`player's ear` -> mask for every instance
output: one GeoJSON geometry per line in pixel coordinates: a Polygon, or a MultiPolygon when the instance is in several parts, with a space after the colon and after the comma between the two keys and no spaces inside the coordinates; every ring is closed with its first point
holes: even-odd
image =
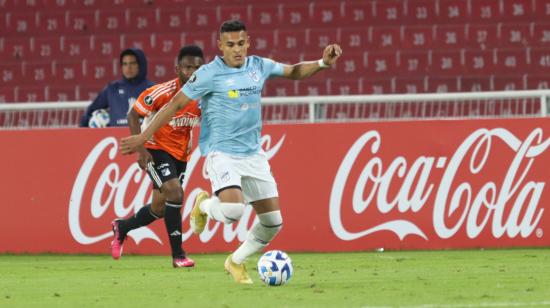
{"type": "Polygon", "coordinates": [[[218,39],[217,41],[218,47],[220,51],[223,51],[222,45],[222,41],[218,39]]]}

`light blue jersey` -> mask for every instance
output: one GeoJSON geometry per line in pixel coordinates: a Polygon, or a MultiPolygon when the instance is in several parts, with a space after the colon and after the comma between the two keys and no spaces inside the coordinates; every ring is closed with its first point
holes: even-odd
{"type": "Polygon", "coordinates": [[[216,56],[214,60],[198,69],[181,90],[186,96],[194,100],[200,98],[202,113],[201,130],[199,144],[202,155],[206,155],[210,152],[216,151],[239,156],[248,156],[258,152],[260,148],[260,141],[262,124],[261,119],[261,93],[265,82],[270,76],[283,76],[283,65],[272,60],[255,56],[247,57],[244,65],[239,68],[234,68],[227,66],[221,57],[216,56]]]}

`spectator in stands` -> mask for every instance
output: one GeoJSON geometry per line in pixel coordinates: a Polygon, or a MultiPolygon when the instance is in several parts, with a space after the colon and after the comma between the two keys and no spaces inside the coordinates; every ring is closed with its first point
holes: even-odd
{"type": "Polygon", "coordinates": [[[96,110],[103,109],[107,109],[109,114],[109,122],[107,126],[124,126],[128,125],[127,116],[129,110],[141,93],[146,89],[154,85],[154,83],[146,78],[147,74],[147,62],[145,54],[142,50],[135,48],[129,48],[121,52],[120,57],[120,62],[122,74],[122,79],[111,82],[102,90],[90,105],[82,117],[80,123],[80,127],[87,127],[92,113],[96,110]]]}

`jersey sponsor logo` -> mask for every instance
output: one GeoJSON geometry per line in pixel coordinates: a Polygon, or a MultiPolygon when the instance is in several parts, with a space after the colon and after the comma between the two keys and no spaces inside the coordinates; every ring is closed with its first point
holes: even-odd
{"type": "Polygon", "coordinates": [[[260,81],[260,78],[257,71],[255,70],[251,71],[249,71],[248,74],[251,79],[255,82],[256,82],[256,83],[260,81]]]}
{"type": "Polygon", "coordinates": [[[153,98],[151,96],[147,95],[144,99],[145,104],[149,106],[151,106],[153,103],[153,98]]]}
{"type": "Polygon", "coordinates": [[[175,129],[179,127],[193,127],[197,125],[200,121],[200,117],[195,116],[197,115],[190,114],[186,114],[186,115],[179,117],[170,119],[169,125],[174,129],[175,129]]]}
{"type": "Polygon", "coordinates": [[[239,96],[239,91],[237,90],[229,90],[228,93],[228,97],[231,98],[238,98],[239,96]]]}

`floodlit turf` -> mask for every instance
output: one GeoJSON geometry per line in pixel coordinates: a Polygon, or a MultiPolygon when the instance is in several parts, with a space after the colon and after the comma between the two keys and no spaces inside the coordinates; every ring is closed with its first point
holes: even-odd
{"type": "Polygon", "coordinates": [[[121,260],[114,261],[108,256],[23,255],[0,255],[0,307],[254,307],[378,307],[382,306],[453,307],[507,307],[528,307],[550,305],[550,249],[513,249],[509,250],[431,251],[409,252],[375,252],[324,254],[305,254],[291,253],[295,271],[290,283],[281,287],[268,287],[259,282],[255,267],[255,258],[247,263],[255,284],[250,286],[236,285],[223,271],[224,255],[193,255],[198,265],[193,269],[172,269],[169,257],[157,256],[123,256],[121,260]]]}

